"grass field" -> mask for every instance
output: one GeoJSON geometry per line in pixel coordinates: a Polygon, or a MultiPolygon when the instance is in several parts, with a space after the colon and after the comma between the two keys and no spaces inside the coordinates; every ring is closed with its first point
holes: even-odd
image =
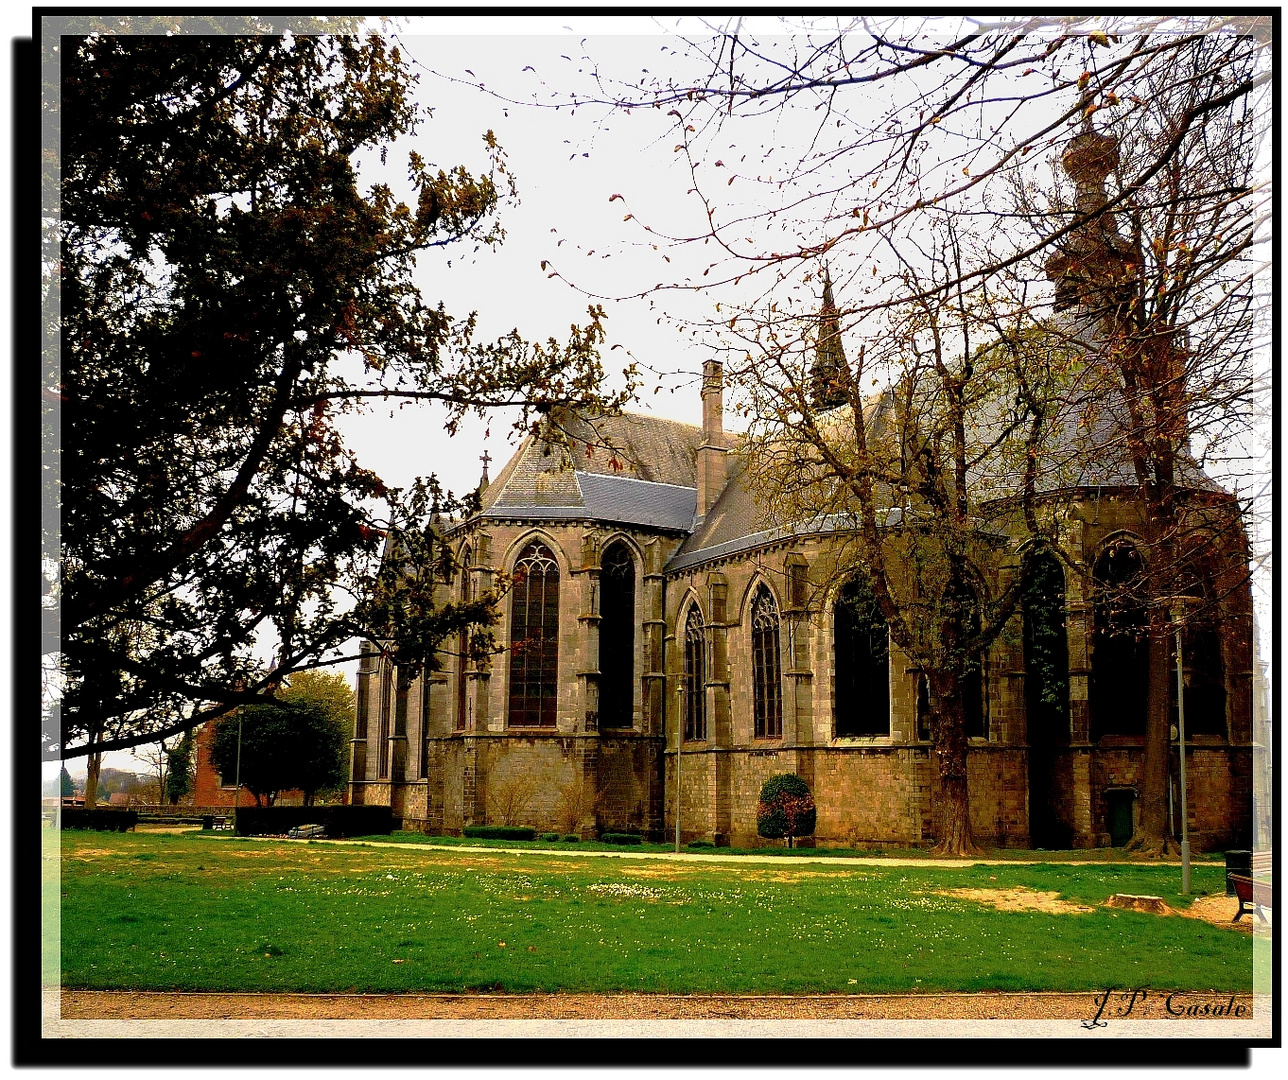
{"type": "MultiPolygon", "coordinates": [[[[1149,893],[1183,909],[1176,866],[1030,864],[915,867],[820,863],[738,864],[568,856],[471,848],[439,852],[412,845],[383,847],[239,840],[228,836],[62,833],[62,858],[44,863],[60,881],[62,986],[81,988],[331,991],[620,991],[768,993],[1103,989],[1112,985],[1245,992],[1253,985],[1251,937],[1194,919],[1100,908],[1111,893],[1149,893]],[[943,894],[956,889],[1043,891],[1091,911],[996,910],[989,902],[943,894]]],[[[1196,866],[1191,887],[1198,892],[1223,890],[1221,866],[1196,866]]]]}

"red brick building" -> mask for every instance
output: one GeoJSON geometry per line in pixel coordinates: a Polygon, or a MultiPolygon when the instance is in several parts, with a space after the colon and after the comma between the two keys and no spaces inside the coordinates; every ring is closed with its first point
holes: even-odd
{"type": "MultiPolygon", "coordinates": [[[[222,776],[213,763],[213,748],[215,725],[213,720],[198,728],[196,738],[196,760],[193,791],[193,805],[202,807],[256,806],[254,794],[244,788],[238,793],[235,786],[235,778],[222,776]]],[[[297,790],[280,793],[276,805],[303,805],[303,793],[297,790]]]]}

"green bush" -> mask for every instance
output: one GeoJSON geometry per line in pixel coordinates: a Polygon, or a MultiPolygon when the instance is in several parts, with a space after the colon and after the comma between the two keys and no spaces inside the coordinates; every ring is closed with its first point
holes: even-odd
{"type": "Polygon", "coordinates": [[[580,838],[579,834],[571,833],[561,837],[562,842],[580,842],[580,838]]]}
{"type": "Polygon", "coordinates": [[[540,835],[540,839],[545,842],[558,842],[561,836],[556,832],[546,832],[541,834],[540,835]]]}
{"type": "Polygon", "coordinates": [[[760,836],[772,839],[786,838],[790,848],[795,837],[812,835],[816,826],[816,808],[808,784],[796,774],[787,773],[771,776],[762,786],[758,809],[758,832],[760,836]]]}
{"type": "Polygon", "coordinates": [[[714,849],[716,846],[713,841],[705,840],[694,840],[687,843],[686,846],[689,849],[714,849]]]}
{"type": "Polygon", "coordinates": [[[642,836],[632,833],[604,832],[600,837],[601,841],[605,843],[621,845],[637,845],[642,843],[642,836]]]}
{"type": "Polygon", "coordinates": [[[462,830],[462,834],[468,838],[498,840],[533,840],[536,836],[535,828],[503,825],[477,825],[475,826],[465,826],[462,830]]]}

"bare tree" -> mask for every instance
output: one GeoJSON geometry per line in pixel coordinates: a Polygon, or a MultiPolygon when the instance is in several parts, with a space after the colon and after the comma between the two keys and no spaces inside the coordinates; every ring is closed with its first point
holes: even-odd
{"type": "Polygon", "coordinates": [[[540,786],[534,777],[521,774],[517,774],[491,785],[489,803],[493,817],[502,825],[516,825],[521,823],[524,814],[540,786]]]}
{"type": "Polygon", "coordinates": [[[594,814],[602,794],[594,785],[583,776],[579,776],[562,787],[559,791],[556,818],[560,829],[565,835],[579,832],[587,818],[594,814]]]}
{"type": "MultiPolygon", "coordinates": [[[[865,573],[894,640],[927,671],[940,720],[936,743],[949,813],[940,841],[949,850],[970,850],[957,705],[971,652],[987,645],[1016,603],[1021,580],[970,583],[975,550],[988,544],[987,517],[1008,514],[1011,535],[1059,547],[1052,502],[1036,495],[1075,483],[1088,454],[1118,464],[1144,510],[1148,571],[1143,582],[1149,682],[1142,808],[1136,847],[1154,853],[1171,847],[1166,809],[1171,622],[1178,592],[1226,592],[1246,586],[1247,554],[1240,541],[1247,491],[1222,496],[1196,469],[1205,464],[1237,483],[1237,458],[1253,453],[1251,405],[1257,390],[1257,253],[1269,195],[1256,181],[1270,91],[1270,21],[1255,16],[1155,16],[1002,18],[733,19],[678,38],[664,70],[631,79],[586,59],[595,83],[561,99],[665,118],[698,227],[651,219],[622,189],[608,195],[660,261],[639,290],[725,360],[751,422],[759,482],[776,486],[769,503],[798,522],[829,512],[853,517],[850,566],[865,573]],[[834,332],[869,343],[820,395],[808,368],[822,259],[844,303],[834,332]],[[1196,546],[1221,547],[1223,567],[1200,573],[1189,554],[1196,546]],[[844,428],[823,407],[849,406],[844,428]]],[[[595,296],[557,257],[548,270],[595,296]]],[[[1064,554],[1068,569],[1089,579],[1092,569],[1064,554]]]]}

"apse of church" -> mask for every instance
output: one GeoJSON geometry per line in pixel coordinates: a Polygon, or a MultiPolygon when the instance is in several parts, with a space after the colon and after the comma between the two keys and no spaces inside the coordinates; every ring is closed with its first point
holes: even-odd
{"type": "MultiPolygon", "coordinates": [[[[441,586],[445,598],[468,599],[508,580],[496,629],[499,652],[475,656],[464,636],[448,644],[437,671],[407,678],[373,652],[359,666],[350,794],[353,802],[390,804],[406,828],[453,835],[474,824],[518,824],[586,838],[617,831],[755,847],[758,794],[768,776],[791,771],[807,780],[817,805],[816,844],[868,847],[933,841],[937,784],[926,676],[894,645],[865,579],[837,564],[845,547],[829,528],[771,529],[752,489],[738,437],[724,430],[723,368],[714,359],[703,365],[701,427],[634,413],[608,417],[558,416],[566,443],[529,436],[483,491],[478,514],[443,527],[460,569],[441,586]]],[[[995,643],[971,661],[965,682],[971,826],[976,842],[1017,847],[1090,847],[1124,843],[1138,811],[1144,738],[1142,611],[1135,591],[1150,550],[1135,477],[1121,456],[1101,446],[1080,455],[1081,474],[1040,494],[1059,508],[1061,560],[1039,558],[1023,602],[995,643]]],[[[1181,652],[1186,694],[1189,836],[1196,851],[1247,845],[1252,822],[1251,617],[1246,538],[1234,500],[1188,459],[1183,464],[1200,572],[1176,585],[1177,601],[1205,612],[1187,622],[1181,652]]],[[[1049,265],[1060,304],[1076,313],[1105,300],[1102,269],[1123,254],[1111,228],[1104,228],[1049,265]]],[[[971,554],[977,603],[1000,593],[1020,570],[1025,531],[1001,512],[971,554]]],[[[810,386],[820,408],[842,408],[836,373],[845,363],[832,281],[826,277],[810,386]]],[[[1082,202],[1091,207],[1111,158],[1101,141],[1068,155],[1082,202]]],[[[1084,416],[1069,415],[1070,432],[1085,430],[1084,416]]]]}
{"type": "MultiPolygon", "coordinates": [[[[770,774],[794,771],[810,784],[819,811],[815,843],[854,846],[917,844],[934,840],[935,779],[924,677],[894,645],[862,577],[837,573],[835,539],[824,534],[775,537],[757,528],[757,512],[735,439],[721,429],[721,368],[711,362],[704,373],[705,427],[630,415],[609,418],[599,432],[567,422],[587,442],[631,447],[624,470],[529,439],[487,488],[479,515],[449,528],[460,569],[445,593],[465,600],[510,577],[498,628],[501,652],[473,658],[464,637],[453,643],[438,672],[408,680],[372,653],[360,666],[351,794],[353,801],[390,803],[405,827],[457,835],[466,825],[510,823],[590,837],[609,830],[672,837],[678,810],[681,838],[755,847],[757,794],[770,774]]],[[[1131,705],[1132,608],[1120,602],[1107,614],[1102,592],[1136,573],[1139,509],[1121,490],[1098,487],[1069,499],[1064,544],[1092,570],[1085,578],[1048,565],[1003,635],[972,669],[969,770],[973,834],[982,842],[1008,846],[1094,846],[1117,842],[1134,809],[1142,749],[1139,707],[1131,705]]],[[[1226,553],[1229,583],[1216,620],[1190,634],[1185,658],[1198,689],[1190,744],[1191,834],[1197,846],[1218,847],[1240,840],[1250,804],[1250,703],[1238,672],[1246,672],[1247,591],[1237,588],[1238,553],[1226,553]]],[[[981,588],[996,591],[1018,570],[1018,552],[992,557],[980,550],[981,588]]]]}

